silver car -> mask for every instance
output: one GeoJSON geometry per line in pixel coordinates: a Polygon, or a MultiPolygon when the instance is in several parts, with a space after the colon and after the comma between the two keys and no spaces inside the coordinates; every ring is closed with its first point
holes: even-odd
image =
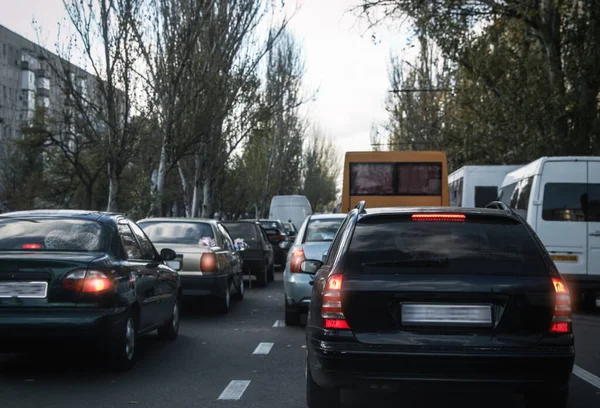
{"type": "Polygon", "coordinates": [[[340,226],[347,214],[320,214],[307,217],[299,231],[293,244],[289,251],[283,276],[285,297],[285,325],[299,325],[301,314],[307,312],[312,290],[310,283],[313,279],[314,275],[302,272],[301,265],[304,260],[323,260],[340,226]]]}

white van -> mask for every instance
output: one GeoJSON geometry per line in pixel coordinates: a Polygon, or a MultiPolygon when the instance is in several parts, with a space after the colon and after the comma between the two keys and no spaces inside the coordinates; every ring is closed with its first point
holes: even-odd
{"type": "Polygon", "coordinates": [[[595,294],[600,288],[600,157],[543,157],[508,174],[505,178],[499,190],[500,200],[514,209],[531,225],[550,253],[561,274],[588,300],[595,300],[595,294]]]}
{"type": "Polygon", "coordinates": [[[508,173],[521,167],[523,165],[490,165],[486,166],[464,166],[452,173],[448,177],[449,199],[450,206],[459,207],[484,207],[488,204],[497,200],[499,187],[508,173]]]}
{"type": "Polygon", "coordinates": [[[299,195],[283,195],[281,196],[275,196],[272,198],[269,215],[269,219],[276,219],[282,222],[292,222],[298,231],[299,230],[306,218],[313,213],[309,200],[305,196],[299,195]]]}

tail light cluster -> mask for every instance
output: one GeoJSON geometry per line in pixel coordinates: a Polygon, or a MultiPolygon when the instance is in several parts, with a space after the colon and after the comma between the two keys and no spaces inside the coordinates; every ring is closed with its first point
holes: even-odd
{"type": "Polygon", "coordinates": [[[202,254],[200,260],[200,271],[203,272],[216,273],[218,270],[218,265],[217,258],[215,254],[211,252],[207,252],[202,254]]]}
{"type": "Polygon", "coordinates": [[[555,306],[550,331],[552,333],[566,334],[571,333],[572,329],[571,327],[572,317],[571,300],[567,286],[564,280],[557,277],[553,277],[552,280],[555,292],[555,306]]]}
{"type": "Polygon", "coordinates": [[[300,273],[301,271],[301,267],[302,263],[306,260],[304,251],[301,249],[299,249],[292,253],[292,254],[290,262],[290,272],[295,273],[300,273]]]}
{"type": "Polygon", "coordinates": [[[88,270],[80,269],[69,272],[62,280],[62,287],[67,290],[76,292],[87,293],[98,293],[107,291],[114,288],[114,283],[107,273],[99,270],[88,270]]]}
{"type": "Polygon", "coordinates": [[[341,291],[343,280],[343,275],[335,274],[329,277],[325,290],[323,302],[321,309],[321,315],[323,319],[323,327],[327,329],[334,329],[338,330],[349,329],[348,325],[343,312],[342,307],[341,291]]]}

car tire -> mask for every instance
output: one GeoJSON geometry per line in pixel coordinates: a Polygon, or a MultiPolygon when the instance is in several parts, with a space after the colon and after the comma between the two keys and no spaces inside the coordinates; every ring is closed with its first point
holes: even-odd
{"type": "Polygon", "coordinates": [[[294,309],[288,305],[287,299],[286,298],[285,307],[285,322],[286,326],[297,326],[301,324],[301,314],[299,310],[295,309],[294,309]]]}
{"type": "Polygon", "coordinates": [[[569,394],[568,387],[561,387],[558,389],[526,394],[525,396],[526,408],[566,408],[568,405],[568,398],[569,394]]]}
{"type": "Polygon", "coordinates": [[[233,282],[229,281],[225,291],[222,295],[218,297],[217,308],[218,312],[222,314],[228,314],[230,310],[231,302],[231,289],[232,283],[233,282]]]}
{"type": "Polygon", "coordinates": [[[258,270],[257,279],[257,285],[262,288],[266,287],[267,286],[268,278],[268,266],[269,265],[265,264],[264,265],[259,272],[258,270]]]}
{"type": "Polygon", "coordinates": [[[268,282],[273,282],[274,280],[274,264],[270,264],[270,265],[267,263],[269,265],[268,268],[268,282]]]}
{"type": "Polygon", "coordinates": [[[306,362],[306,396],[308,408],[340,408],[341,404],[340,389],[328,389],[320,387],[313,379],[310,368],[306,362]]]}
{"type": "Polygon", "coordinates": [[[178,296],[175,300],[172,312],[171,317],[164,325],[158,328],[158,337],[163,340],[171,341],[175,340],[178,336],[179,327],[180,321],[180,302],[178,296]]]}
{"type": "Polygon", "coordinates": [[[116,371],[126,371],[130,369],[135,365],[137,354],[137,324],[133,316],[129,314],[124,325],[123,331],[113,345],[112,357],[112,368],[116,371]]]}
{"type": "Polygon", "coordinates": [[[238,301],[239,301],[243,300],[244,296],[245,290],[243,275],[241,275],[239,281],[239,287],[236,288],[236,292],[233,296],[234,299],[238,301]]]}

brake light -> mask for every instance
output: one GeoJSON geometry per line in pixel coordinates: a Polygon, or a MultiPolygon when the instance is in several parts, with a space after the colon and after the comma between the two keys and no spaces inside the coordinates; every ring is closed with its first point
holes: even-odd
{"type": "Polygon", "coordinates": [[[336,274],[330,276],[327,283],[321,308],[321,315],[323,319],[323,327],[327,329],[334,329],[339,330],[350,329],[343,313],[341,297],[341,290],[343,282],[343,275],[336,274]]]}
{"type": "Polygon", "coordinates": [[[24,244],[20,247],[23,249],[41,249],[41,245],[39,244],[24,244]]]}
{"type": "Polygon", "coordinates": [[[290,262],[290,272],[294,273],[298,273],[301,272],[301,264],[306,260],[304,251],[301,249],[299,249],[292,254],[290,262]]]}
{"type": "Polygon", "coordinates": [[[563,279],[557,277],[553,277],[552,282],[555,292],[555,305],[550,332],[555,333],[566,334],[571,333],[572,312],[571,305],[571,301],[567,285],[566,284],[563,279]]]}
{"type": "Polygon", "coordinates": [[[412,220],[419,222],[425,221],[436,222],[464,222],[466,218],[465,214],[449,214],[441,213],[443,214],[425,213],[420,213],[418,214],[412,214],[412,220]]]}
{"type": "Polygon", "coordinates": [[[62,281],[62,287],[67,290],[84,293],[97,293],[109,290],[114,287],[113,282],[104,272],[96,270],[75,270],[67,274],[62,281]]]}
{"type": "Polygon", "coordinates": [[[214,273],[218,271],[218,267],[217,258],[215,254],[211,252],[206,252],[208,253],[203,253],[200,259],[200,270],[203,272],[207,272],[214,273]]]}

